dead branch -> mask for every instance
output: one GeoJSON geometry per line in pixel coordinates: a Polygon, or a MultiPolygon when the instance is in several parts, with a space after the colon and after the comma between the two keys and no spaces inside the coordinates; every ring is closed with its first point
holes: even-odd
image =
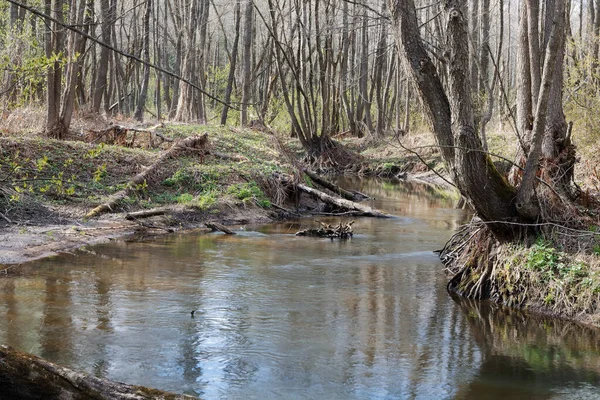
{"type": "Polygon", "coordinates": [[[138,211],[129,213],[125,216],[125,219],[129,220],[133,220],[146,218],[163,215],[169,212],[170,211],[169,209],[161,208],[154,208],[156,209],[138,211]]]}
{"type": "Polygon", "coordinates": [[[348,200],[332,196],[319,190],[307,186],[301,183],[294,183],[292,179],[281,174],[275,173],[275,176],[279,178],[284,184],[292,184],[296,189],[308,194],[313,197],[326,203],[335,206],[335,207],[351,211],[360,211],[365,216],[384,218],[389,218],[393,216],[383,213],[368,206],[348,200]]]}
{"type": "Polygon", "coordinates": [[[213,231],[220,231],[226,234],[231,235],[235,235],[235,232],[232,231],[228,228],[221,224],[214,222],[208,222],[204,224],[213,231]]]}
{"type": "Polygon", "coordinates": [[[139,186],[144,184],[168,159],[184,154],[188,150],[202,148],[208,146],[208,134],[204,133],[203,135],[193,136],[174,143],[171,148],[162,155],[158,160],[145,170],[135,176],[130,180],[125,188],[109,197],[106,201],[86,214],[85,218],[91,218],[112,210],[118,203],[137,190],[139,186]]]}
{"type": "Polygon", "coordinates": [[[335,193],[348,200],[353,201],[361,201],[369,197],[359,192],[349,191],[338,186],[324,179],[318,175],[314,172],[309,170],[304,170],[305,174],[311,178],[314,182],[323,187],[330,190],[335,193]]]}
{"type": "Polygon", "coordinates": [[[1,212],[0,214],[0,218],[1,218],[7,222],[9,224],[13,224],[13,221],[11,220],[3,214],[1,212]]]}

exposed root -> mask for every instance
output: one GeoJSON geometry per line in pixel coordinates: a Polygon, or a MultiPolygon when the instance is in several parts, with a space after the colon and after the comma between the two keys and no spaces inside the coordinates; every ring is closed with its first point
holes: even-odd
{"type": "MultiPolygon", "coordinates": [[[[440,252],[440,257],[446,266],[447,273],[451,276],[447,285],[448,290],[468,299],[490,299],[498,303],[517,308],[524,307],[579,320],[591,324],[598,323],[600,311],[600,266],[594,256],[586,256],[580,251],[563,251],[571,247],[575,241],[584,242],[590,233],[556,224],[540,224],[533,227],[523,226],[531,245],[527,246],[520,242],[500,242],[483,222],[474,222],[458,230],[440,252]],[[535,241],[531,243],[532,233],[535,233],[535,241]]],[[[590,239],[598,246],[600,234],[590,239]]]]}

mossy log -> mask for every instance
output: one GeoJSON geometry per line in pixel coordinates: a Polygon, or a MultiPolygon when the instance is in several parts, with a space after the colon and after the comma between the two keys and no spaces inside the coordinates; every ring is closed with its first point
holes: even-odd
{"type": "Polygon", "coordinates": [[[171,148],[161,155],[158,160],[146,169],[132,178],[124,189],[112,195],[102,204],[98,206],[86,214],[85,218],[91,218],[110,211],[121,201],[127,197],[131,193],[137,190],[138,187],[148,181],[168,159],[182,154],[189,150],[205,149],[208,145],[208,134],[206,134],[189,137],[173,144],[171,148]]]}
{"type": "Polygon", "coordinates": [[[23,353],[6,346],[0,346],[0,399],[21,399],[25,400],[34,399],[62,399],[85,400],[91,399],[130,400],[159,399],[169,400],[173,399],[196,399],[195,397],[166,392],[140,386],[129,385],[95,377],[68,369],[29,354],[23,353]]]}

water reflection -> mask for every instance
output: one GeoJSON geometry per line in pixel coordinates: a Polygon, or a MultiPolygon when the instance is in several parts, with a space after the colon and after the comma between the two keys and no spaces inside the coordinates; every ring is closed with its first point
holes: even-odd
{"type": "Polygon", "coordinates": [[[118,242],[27,265],[23,275],[0,279],[0,315],[5,323],[0,326],[0,342],[98,376],[210,398],[246,399],[283,398],[369,399],[408,398],[488,398],[495,396],[528,396],[546,398],[560,394],[584,394],[599,387],[596,372],[600,363],[595,333],[585,330],[569,339],[572,328],[555,320],[542,324],[513,313],[501,314],[454,301],[445,292],[446,279],[432,250],[441,248],[453,228],[470,217],[467,212],[452,208],[456,200],[444,194],[377,185],[360,188],[375,197],[376,206],[399,216],[389,220],[357,219],[354,239],[343,242],[293,236],[294,232],[314,223],[308,219],[261,227],[250,227],[234,237],[218,234],[168,236],[144,243],[118,242]],[[199,310],[192,319],[190,310],[199,310]]]}
{"type": "Polygon", "coordinates": [[[467,317],[474,338],[484,354],[483,361],[475,378],[469,385],[462,387],[458,398],[481,398],[482,393],[491,393],[490,398],[504,398],[508,395],[519,395],[529,398],[549,398],[574,396],[580,399],[593,394],[590,398],[597,397],[600,383],[600,339],[596,331],[588,329],[574,322],[569,322],[509,309],[485,302],[477,302],[455,298],[467,317]]]}

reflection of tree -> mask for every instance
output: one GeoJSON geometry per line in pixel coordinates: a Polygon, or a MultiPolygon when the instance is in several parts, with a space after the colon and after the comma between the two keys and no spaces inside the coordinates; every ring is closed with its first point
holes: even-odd
{"type": "Polygon", "coordinates": [[[439,186],[419,182],[390,180],[373,178],[367,179],[356,177],[345,176],[336,179],[337,184],[345,188],[350,188],[364,192],[369,195],[376,198],[394,198],[400,195],[417,199],[421,202],[426,201],[429,207],[443,207],[454,208],[459,197],[458,193],[452,189],[446,189],[439,186]]]}
{"type": "Polygon", "coordinates": [[[70,279],[66,276],[59,278],[52,276],[45,278],[45,306],[40,329],[40,346],[41,344],[40,356],[45,359],[49,359],[55,361],[59,364],[67,366],[71,364],[73,347],[71,333],[73,332],[72,325],[71,309],[72,303],[69,288],[71,284],[70,279]]]}
{"type": "Polygon", "coordinates": [[[463,387],[458,398],[476,398],[487,397],[492,387],[497,394],[495,398],[507,398],[506,396],[521,396],[546,398],[548,394],[568,386],[574,382],[587,382],[597,385],[600,380],[600,338],[596,332],[575,323],[537,315],[530,315],[522,311],[502,307],[486,302],[479,302],[456,297],[455,301],[459,304],[467,317],[472,334],[483,353],[482,363],[476,377],[469,386],[463,387]]]}

